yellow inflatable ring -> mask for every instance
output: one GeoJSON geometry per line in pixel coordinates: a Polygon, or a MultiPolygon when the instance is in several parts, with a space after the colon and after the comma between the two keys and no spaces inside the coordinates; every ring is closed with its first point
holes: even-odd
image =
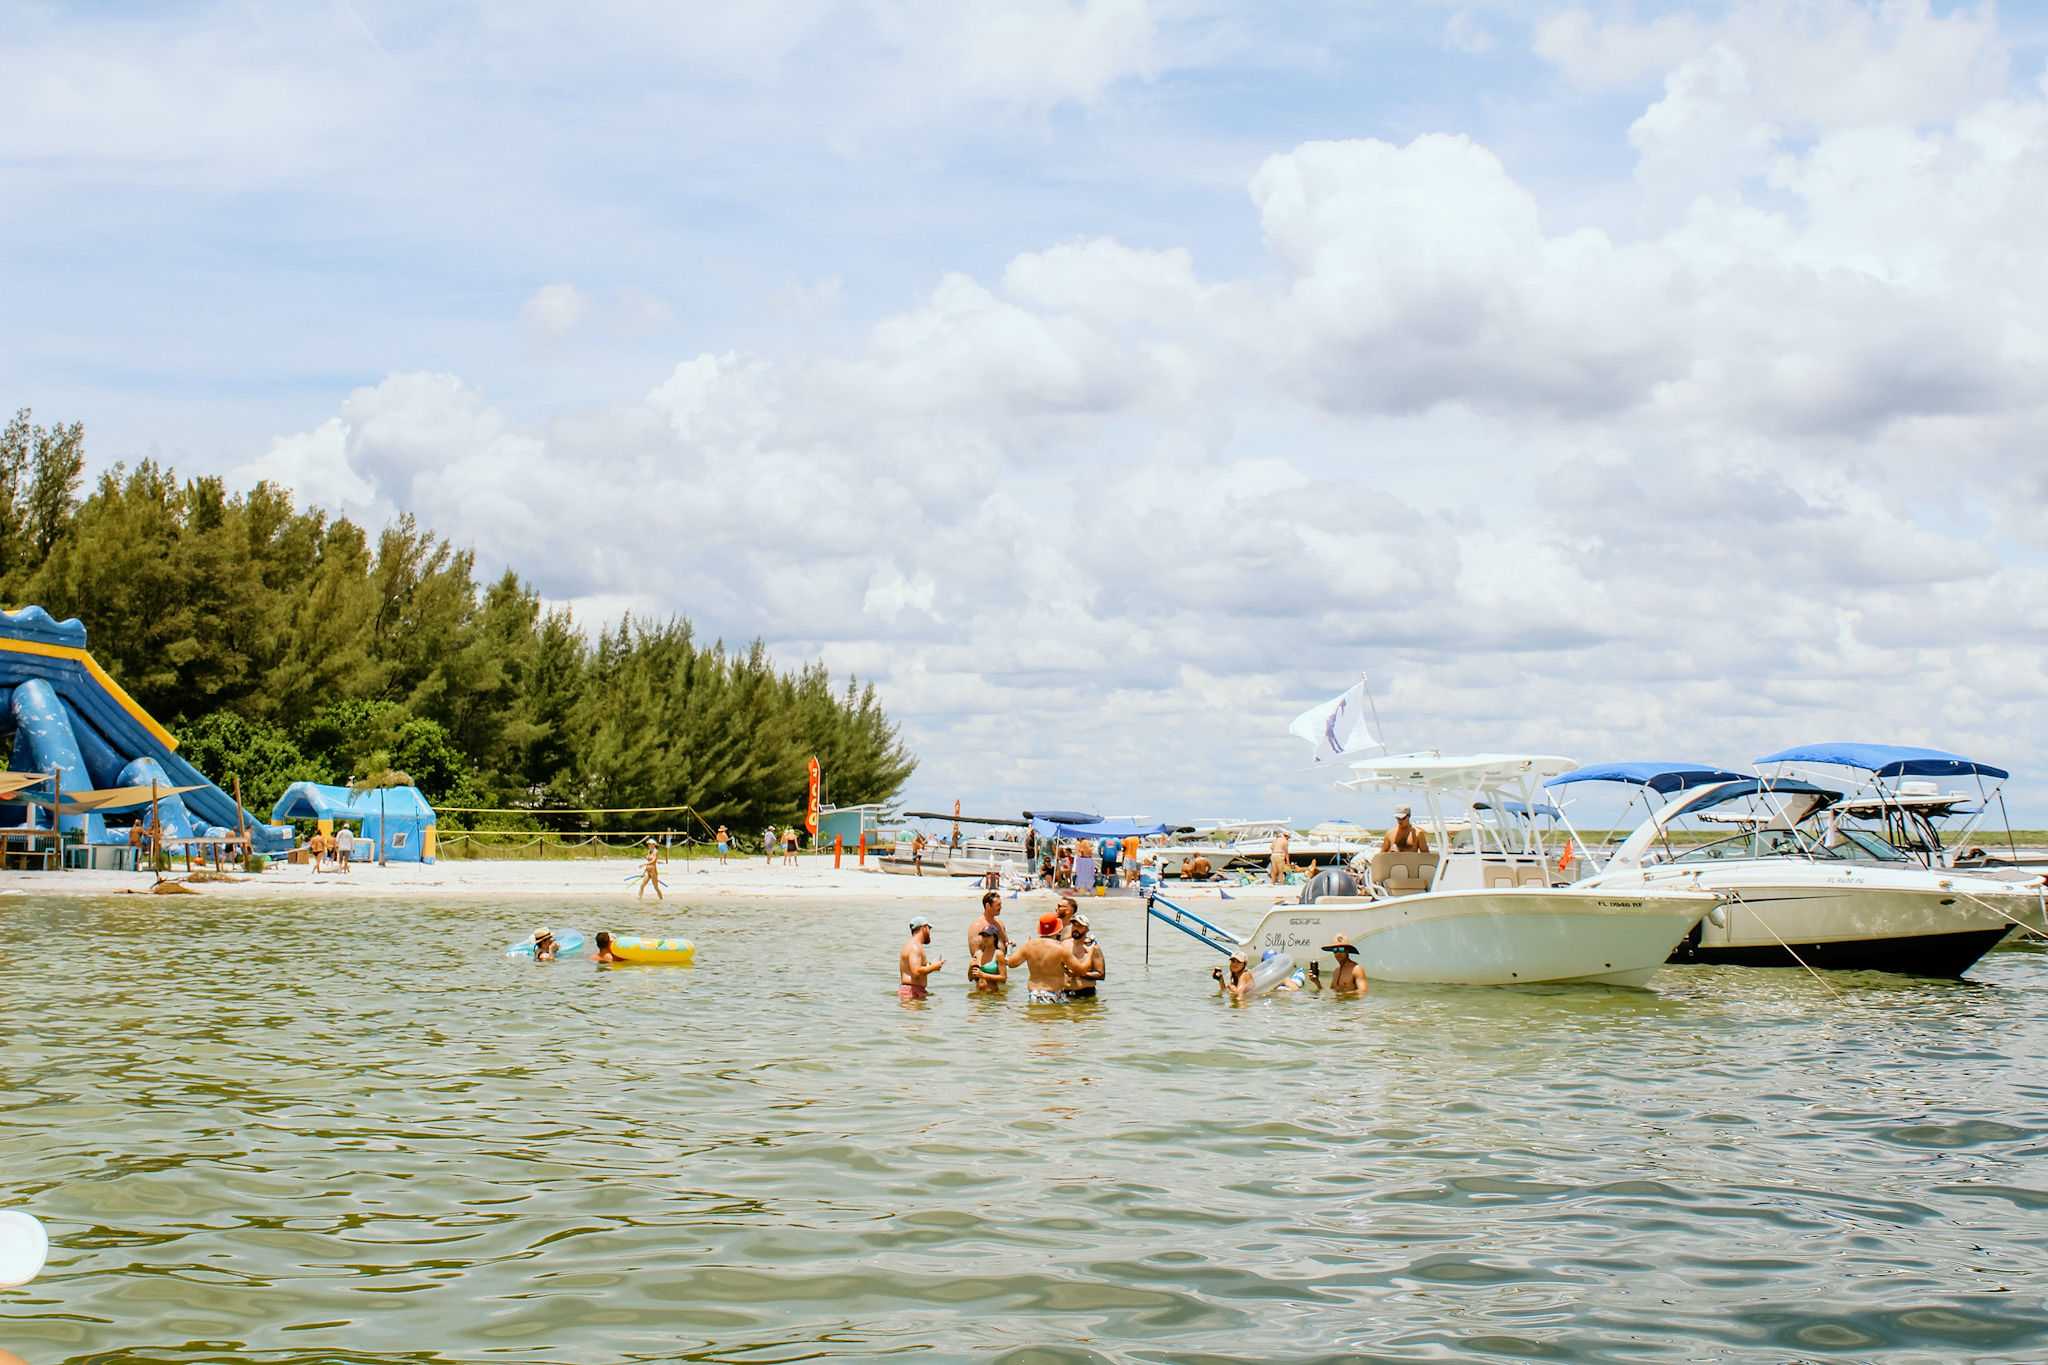
{"type": "Polygon", "coordinates": [[[652,939],[632,937],[613,937],[612,952],[621,960],[629,963],[675,965],[692,965],[694,960],[694,945],[689,940],[668,938],[652,939]]]}

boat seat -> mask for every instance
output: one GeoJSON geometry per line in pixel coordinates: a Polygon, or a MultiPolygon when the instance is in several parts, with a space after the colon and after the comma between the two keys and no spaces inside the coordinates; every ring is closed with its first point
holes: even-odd
{"type": "Polygon", "coordinates": [[[1516,867],[1516,880],[1518,885],[1544,887],[1550,885],[1548,869],[1540,865],[1527,864],[1516,867]]]}
{"type": "Polygon", "coordinates": [[[1510,866],[1488,865],[1483,868],[1484,885],[1487,890],[1508,888],[1512,888],[1517,885],[1516,869],[1510,866]]]}
{"type": "Polygon", "coordinates": [[[1433,882],[1438,862],[1438,855],[1431,853],[1382,852],[1373,855],[1370,862],[1371,880],[1392,895],[1405,895],[1427,891],[1433,882]]]}

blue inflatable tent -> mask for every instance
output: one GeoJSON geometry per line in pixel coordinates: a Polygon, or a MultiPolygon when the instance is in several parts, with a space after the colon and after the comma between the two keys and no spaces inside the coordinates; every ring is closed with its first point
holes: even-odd
{"type": "Polygon", "coordinates": [[[336,821],[359,823],[361,835],[370,845],[354,854],[356,862],[374,861],[380,842],[385,861],[435,862],[437,816],[416,787],[404,786],[353,793],[344,787],[299,781],[288,787],[270,814],[273,822],[316,820],[322,833],[332,833],[336,821]]]}

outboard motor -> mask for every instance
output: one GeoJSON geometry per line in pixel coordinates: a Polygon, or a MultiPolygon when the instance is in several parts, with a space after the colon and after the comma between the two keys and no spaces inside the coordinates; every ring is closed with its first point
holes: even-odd
{"type": "Polygon", "coordinates": [[[1355,897],[1361,894],[1358,880],[1347,870],[1332,867],[1318,872],[1305,886],[1299,903],[1308,906],[1323,897],[1355,897]]]}

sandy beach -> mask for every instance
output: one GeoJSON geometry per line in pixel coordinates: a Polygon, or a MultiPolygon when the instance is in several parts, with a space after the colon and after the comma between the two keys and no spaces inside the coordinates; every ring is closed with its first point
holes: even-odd
{"type": "MultiPolygon", "coordinates": [[[[260,874],[226,874],[226,880],[195,883],[191,889],[202,896],[314,899],[399,897],[421,899],[544,897],[631,901],[638,881],[638,858],[612,859],[512,860],[453,860],[430,864],[358,865],[346,874],[312,871],[309,867],[275,864],[260,874]]],[[[696,903],[732,898],[827,902],[837,899],[968,902],[978,893],[978,882],[965,877],[892,875],[851,864],[834,870],[828,858],[805,856],[795,868],[767,864],[757,857],[719,864],[710,859],[676,860],[663,866],[667,897],[696,903]]],[[[91,897],[149,892],[153,880],[148,873],[72,870],[0,872],[0,895],[91,897]]],[[[1195,886],[1168,883],[1167,895],[1186,904],[1231,899],[1270,904],[1278,890],[1292,897],[1298,889],[1214,884],[1195,886]]],[[[1120,891],[1099,901],[1137,906],[1135,894],[1120,891]]],[[[1053,900],[1054,892],[1025,892],[1026,900],[1053,900]]],[[[181,870],[166,877],[181,882],[187,875],[181,870]]]]}

